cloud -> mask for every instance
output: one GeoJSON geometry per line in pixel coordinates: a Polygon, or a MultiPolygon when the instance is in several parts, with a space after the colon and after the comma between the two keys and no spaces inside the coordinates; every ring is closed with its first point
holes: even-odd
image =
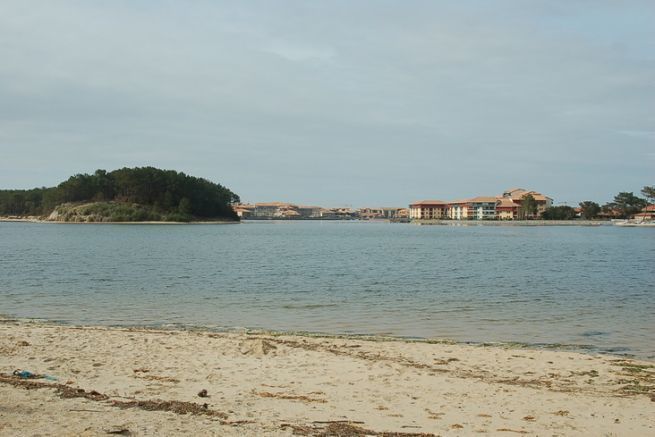
{"type": "Polygon", "coordinates": [[[6,0],[0,4],[0,186],[50,185],[74,172],[114,166],[144,164],[174,167],[222,182],[249,200],[284,198],[307,203],[404,204],[413,199],[495,193],[515,184],[541,190],[560,200],[609,196],[620,190],[637,190],[652,177],[652,160],[643,161],[655,128],[651,105],[655,98],[654,3],[516,1],[436,3],[419,1],[406,5],[383,1],[270,3],[117,1],[102,4],[76,1],[25,2],[6,0]],[[612,180],[598,177],[611,170],[612,180]]]}
{"type": "Polygon", "coordinates": [[[334,58],[336,54],[333,49],[324,47],[318,47],[296,43],[291,43],[287,41],[278,40],[272,42],[264,48],[265,52],[271,53],[291,61],[328,61],[334,58]]]}
{"type": "Polygon", "coordinates": [[[642,139],[655,140],[655,130],[650,131],[638,130],[622,130],[617,132],[621,133],[619,134],[625,135],[629,137],[639,138],[642,139]]]}

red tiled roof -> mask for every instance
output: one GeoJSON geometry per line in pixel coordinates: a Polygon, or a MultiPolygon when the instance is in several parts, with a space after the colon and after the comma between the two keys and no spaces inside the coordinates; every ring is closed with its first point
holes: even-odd
{"type": "Polygon", "coordinates": [[[495,202],[499,199],[497,197],[487,196],[479,196],[467,200],[468,202],[473,203],[488,203],[495,202]]]}
{"type": "Polygon", "coordinates": [[[422,206],[439,206],[443,205],[444,207],[448,203],[440,200],[423,200],[414,203],[409,206],[415,207],[422,206]]]}
{"type": "Polygon", "coordinates": [[[258,207],[294,207],[296,206],[289,203],[281,202],[263,202],[261,203],[256,203],[255,206],[258,207]]]}
{"type": "Polygon", "coordinates": [[[463,204],[469,203],[468,202],[469,200],[467,199],[458,199],[460,200],[456,200],[448,202],[448,204],[454,205],[463,204]]]}
{"type": "Polygon", "coordinates": [[[497,207],[506,208],[511,208],[518,207],[519,205],[515,203],[512,199],[508,198],[500,198],[497,207]]]}

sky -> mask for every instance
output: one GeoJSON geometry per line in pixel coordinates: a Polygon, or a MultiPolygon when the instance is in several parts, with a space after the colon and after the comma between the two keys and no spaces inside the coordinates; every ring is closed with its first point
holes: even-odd
{"type": "Polygon", "coordinates": [[[609,201],[618,191],[635,191],[655,182],[655,2],[598,0],[394,1],[127,1],[0,0],[0,188],[26,188],[55,185],[74,174],[146,165],[181,171],[223,184],[249,202],[280,201],[328,206],[403,206],[420,199],[453,199],[502,193],[506,188],[521,187],[545,193],[559,203],[576,204],[582,200],[609,201]]]}

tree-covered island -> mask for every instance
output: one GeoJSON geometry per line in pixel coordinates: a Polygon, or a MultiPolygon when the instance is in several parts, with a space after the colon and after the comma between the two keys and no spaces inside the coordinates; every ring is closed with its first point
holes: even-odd
{"type": "Polygon", "coordinates": [[[121,168],[110,172],[99,170],[92,174],[77,174],[55,187],[24,190],[0,190],[0,216],[33,217],[54,221],[79,222],[129,222],[160,221],[179,222],[221,220],[237,221],[238,218],[231,205],[239,202],[239,196],[219,184],[171,170],[162,170],[152,167],[121,168]]]}

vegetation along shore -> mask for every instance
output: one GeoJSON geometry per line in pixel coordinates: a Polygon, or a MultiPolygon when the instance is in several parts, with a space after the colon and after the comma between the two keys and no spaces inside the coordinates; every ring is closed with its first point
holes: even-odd
{"type": "Polygon", "coordinates": [[[162,170],[151,167],[132,168],[124,168],[110,172],[99,170],[92,174],[77,174],[55,187],[26,190],[0,190],[0,215],[10,219],[26,219],[30,221],[78,222],[180,222],[203,221],[239,221],[231,205],[239,201],[239,196],[219,184],[171,170],[162,170]]]}

